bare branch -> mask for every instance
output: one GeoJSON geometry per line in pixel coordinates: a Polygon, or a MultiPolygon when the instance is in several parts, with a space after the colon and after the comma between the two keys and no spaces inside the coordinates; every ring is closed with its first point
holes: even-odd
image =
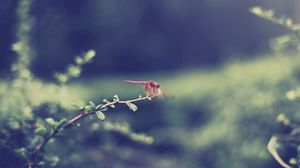
{"type": "Polygon", "coordinates": [[[267,148],[268,150],[274,158],[282,167],[287,168],[292,168],[291,166],[284,162],[278,153],[275,147],[275,146],[277,143],[279,138],[275,136],[272,136],[268,143],[267,148]]]}

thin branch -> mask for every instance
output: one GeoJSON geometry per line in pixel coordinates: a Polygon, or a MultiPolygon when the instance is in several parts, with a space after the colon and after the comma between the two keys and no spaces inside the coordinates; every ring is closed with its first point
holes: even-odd
{"type": "MultiPolygon", "coordinates": [[[[63,131],[71,126],[78,121],[86,117],[95,113],[96,113],[97,110],[95,110],[88,112],[89,111],[84,111],[77,115],[69,119],[63,126],[59,127],[54,130],[46,137],[42,143],[35,148],[32,154],[34,154],[31,156],[35,157],[39,152],[41,152],[49,141],[49,140],[53,138],[59,133],[63,131]]],[[[100,107],[100,111],[110,106],[117,104],[125,104],[139,101],[146,100],[150,100],[157,96],[154,96],[156,95],[148,97],[150,96],[141,97],[134,99],[122,101],[120,100],[109,102],[108,102],[100,107]]]]}
{"type": "Polygon", "coordinates": [[[271,136],[273,137],[269,140],[267,147],[267,148],[276,161],[283,167],[286,168],[292,168],[291,166],[284,162],[278,153],[275,147],[275,144],[276,146],[278,139],[279,141],[279,138],[275,136],[271,136]]]}

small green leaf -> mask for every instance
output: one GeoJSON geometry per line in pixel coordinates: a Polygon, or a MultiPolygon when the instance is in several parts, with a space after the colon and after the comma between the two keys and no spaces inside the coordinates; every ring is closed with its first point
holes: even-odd
{"type": "Polygon", "coordinates": [[[64,74],[60,73],[56,73],[55,76],[55,77],[59,82],[64,83],[68,81],[68,76],[64,74]]]}
{"type": "Polygon", "coordinates": [[[95,109],[98,109],[102,107],[103,105],[104,104],[100,104],[96,106],[95,109]]]}
{"type": "Polygon", "coordinates": [[[67,120],[65,119],[63,119],[59,121],[56,127],[57,128],[61,127],[62,126],[66,123],[67,120]]]}
{"type": "Polygon", "coordinates": [[[87,52],[86,53],[84,57],[85,61],[87,62],[91,60],[96,54],[95,50],[90,50],[87,52]]]}
{"type": "Polygon", "coordinates": [[[255,7],[253,7],[249,9],[250,12],[257,15],[261,15],[263,13],[263,9],[261,7],[257,6],[255,7]]]}
{"type": "Polygon", "coordinates": [[[79,65],[83,64],[84,62],[83,58],[79,57],[76,57],[75,60],[76,64],[79,65]]]}
{"type": "Polygon", "coordinates": [[[290,18],[288,18],[285,20],[285,24],[288,26],[292,26],[293,24],[293,20],[290,18]]]}
{"type": "Polygon", "coordinates": [[[73,106],[78,110],[83,110],[84,108],[84,106],[76,104],[72,104],[72,106],[73,106]]]}
{"type": "Polygon", "coordinates": [[[27,157],[27,153],[28,154],[26,149],[22,147],[22,148],[15,149],[14,151],[18,154],[24,157],[27,157]]]}
{"type": "Polygon", "coordinates": [[[114,103],[115,102],[119,101],[119,99],[118,95],[114,95],[113,98],[114,103]]]}
{"type": "Polygon", "coordinates": [[[289,161],[290,164],[292,165],[296,165],[297,164],[297,160],[295,158],[291,158],[289,161]]]}
{"type": "Polygon", "coordinates": [[[109,110],[107,109],[109,108],[105,107],[101,109],[102,112],[105,111],[109,110]]]}
{"type": "Polygon", "coordinates": [[[103,120],[101,121],[105,120],[106,117],[105,116],[103,112],[101,111],[96,111],[96,116],[97,114],[98,119],[103,120]]]}
{"type": "Polygon", "coordinates": [[[126,104],[131,110],[135,112],[138,108],[136,105],[130,102],[127,102],[126,104]]]}
{"type": "Polygon", "coordinates": [[[41,161],[36,164],[39,166],[40,166],[44,167],[46,164],[44,161],[41,161]]]}
{"type": "Polygon", "coordinates": [[[40,124],[39,124],[35,130],[34,129],[34,133],[41,135],[43,135],[47,133],[47,131],[46,127],[40,124]]]}
{"type": "Polygon", "coordinates": [[[85,107],[84,106],[80,106],[79,108],[78,106],[78,110],[84,110],[85,107]]]}
{"type": "Polygon", "coordinates": [[[93,106],[91,107],[96,107],[95,103],[91,101],[89,101],[89,105],[93,106]]]}
{"type": "Polygon", "coordinates": [[[70,65],[68,68],[68,74],[73,77],[78,77],[79,76],[81,72],[81,68],[78,66],[70,65]]]}
{"type": "Polygon", "coordinates": [[[94,110],[94,107],[90,105],[88,105],[84,107],[84,109],[86,112],[90,112],[94,110]]]}
{"type": "Polygon", "coordinates": [[[46,118],[45,120],[47,123],[53,127],[56,127],[58,123],[52,118],[46,118]]]}
{"type": "Polygon", "coordinates": [[[285,116],[286,115],[282,113],[277,116],[276,121],[285,125],[289,125],[290,123],[289,119],[285,116]]]}
{"type": "Polygon", "coordinates": [[[46,162],[47,161],[50,165],[52,167],[58,166],[57,165],[60,160],[58,156],[47,156],[47,154],[44,158],[46,162]]]}
{"type": "Polygon", "coordinates": [[[292,28],[294,32],[295,31],[300,31],[300,24],[299,23],[297,24],[293,24],[292,28]]]}
{"type": "Polygon", "coordinates": [[[41,144],[41,143],[43,140],[42,136],[37,135],[39,136],[35,136],[30,140],[29,144],[29,148],[31,148],[35,147],[40,144],[41,144]]]}

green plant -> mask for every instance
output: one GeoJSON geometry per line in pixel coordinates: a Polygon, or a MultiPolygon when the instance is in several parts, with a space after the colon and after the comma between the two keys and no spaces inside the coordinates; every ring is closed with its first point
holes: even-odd
{"type": "MultiPolygon", "coordinates": [[[[291,168],[294,166],[300,166],[300,126],[291,121],[286,117],[284,113],[282,113],[277,116],[277,121],[286,127],[290,129],[290,133],[282,135],[273,135],[269,141],[267,147],[269,151],[278,163],[282,166],[286,168],[291,168]],[[298,154],[289,159],[289,163],[283,160],[278,151],[279,149],[286,148],[287,146],[291,147],[298,154]]],[[[250,12],[264,19],[268,20],[285,28],[290,32],[285,35],[275,38],[271,43],[271,47],[276,50],[282,50],[288,48],[293,48],[299,50],[300,48],[300,23],[294,23],[293,19],[285,16],[277,17],[273,10],[267,10],[260,7],[254,7],[250,9],[250,12]]],[[[286,94],[287,99],[291,101],[295,100],[300,97],[299,88],[294,90],[289,90],[286,94]]]]}
{"type": "MultiPolygon", "coordinates": [[[[60,160],[57,156],[49,154],[44,150],[46,145],[58,135],[63,133],[67,129],[78,126],[77,123],[88,116],[95,116],[102,121],[106,119],[105,112],[110,109],[115,108],[115,106],[124,104],[128,106],[130,110],[135,111],[139,108],[134,104],[135,102],[151,100],[158,95],[141,95],[134,99],[126,100],[121,100],[117,95],[113,96],[112,100],[103,99],[101,103],[95,103],[91,101],[85,105],[77,104],[78,108],[76,114],[71,114],[71,118],[67,119],[70,114],[65,112],[70,111],[74,111],[67,108],[57,98],[61,96],[61,91],[67,86],[67,82],[71,79],[80,76],[82,70],[82,66],[90,62],[96,54],[95,50],[90,50],[75,58],[75,63],[69,65],[66,71],[62,73],[56,73],[55,76],[57,83],[45,83],[34,77],[30,69],[30,65],[34,54],[33,48],[31,44],[30,34],[34,23],[33,19],[30,15],[30,8],[33,0],[20,0],[17,9],[18,26],[17,27],[17,42],[12,45],[12,50],[16,52],[17,58],[16,62],[11,66],[14,73],[14,77],[9,85],[5,86],[5,92],[0,94],[0,113],[1,117],[0,126],[0,167],[28,167],[26,168],[56,166],[60,160]],[[51,92],[52,98],[46,94],[51,92]],[[3,98],[7,95],[11,98],[3,98]]],[[[153,143],[153,137],[142,134],[134,133],[131,128],[127,125],[116,123],[108,122],[104,124],[104,130],[115,131],[129,137],[133,140],[147,144],[153,143]]]]}
{"type": "Polygon", "coordinates": [[[272,23],[277,24],[285,28],[290,32],[286,34],[271,40],[271,45],[269,46],[275,50],[279,50],[291,47],[298,49],[300,49],[300,23],[294,23],[293,19],[289,17],[285,16],[279,16],[281,17],[275,16],[275,11],[268,9],[264,9],[261,7],[256,6],[258,7],[254,7],[250,8],[250,12],[254,14],[259,17],[272,22],[272,23]]]}
{"type": "MultiPolygon", "coordinates": [[[[46,118],[45,121],[50,127],[50,131],[45,129],[45,125],[41,124],[36,124],[38,125],[35,130],[35,133],[44,135],[42,142],[35,147],[29,154],[25,156],[30,158],[31,161],[27,164],[32,165],[32,161],[35,163],[38,155],[40,154],[47,143],[58,134],[63,132],[64,130],[69,128],[77,122],[82,119],[90,115],[96,115],[101,121],[105,120],[105,116],[104,111],[106,111],[110,108],[115,108],[115,105],[120,104],[125,104],[133,111],[137,111],[137,106],[132,103],[145,100],[150,100],[156,96],[148,97],[150,96],[144,96],[144,97],[140,95],[138,98],[129,100],[120,100],[116,94],[111,102],[106,99],[103,100],[103,104],[95,104],[94,102],[90,101],[88,105],[79,108],[80,113],[69,119],[61,119],[60,121],[56,121],[52,118],[46,118]]],[[[123,134],[131,136],[132,139],[143,142],[150,145],[153,141],[152,137],[150,137],[140,134],[133,133],[127,128],[124,129],[113,129],[123,134]]],[[[111,126],[114,127],[113,123],[111,126]]],[[[20,150],[23,151],[25,150],[20,150]]]]}

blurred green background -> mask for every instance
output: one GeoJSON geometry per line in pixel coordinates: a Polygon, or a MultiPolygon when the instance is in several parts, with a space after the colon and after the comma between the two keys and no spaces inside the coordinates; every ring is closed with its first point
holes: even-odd
{"type": "MultiPolygon", "coordinates": [[[[109,0],[68,1],[63,0],[33,1],[31,12],[33,20],[33,29],[30,38],[34,51],[31,69],[36,79],[31,86],[30,96],[36,107],[35,113],[50,111],[47,102],[59,101],[63,105],[59,115],[70,116],[76,112],[73,104],[83,104],[89,101],[100,102],[104,98],[109,98],[116,94],[122,99],[134,98],[143,93],[142,86],[123,83],[122,79],[145,80],[153,80],[160,82],[165,94],[175,98],[170,100],[161,98],[148,102],[137,103],[139,110],[134,114],[122,106],[106,113],[106,122],[129,124],[133,131],[153,136],[155,142],[150,145],[138,143],[123,135],[103,129],[104,124],[92,117],[80,122],[79,128],[66,131],[47,146],[47,151],[61,157],[58,167],[89,168],[95,167],[112,168],[126,167],[133,168],[225,168],[280,167],[267,151],[266,146],[273,133],[287,133],[286,129],[281,127],[275,121],[278,114],[283,112],[297,121],[300,117],[297,113],[299,108],[299,100],[289,101],[285,95],[288,91],[297,87],[299,83],[299,54],[294,51],[272,52],[269,47],[269,40],[288,31],[263,20],[249,13],[249,8],[258,5],[273,9],[284,15],[290,16],[296,21],[300,21],[299,1],[268,0],[262,1],[249,1],[227,0],[220,1],[206,0],[154,0],[150,1],[130,0],[125,1],[109,0]],[[53,72],[63,71],[76,55],[93,48],[97,54],[92,63],[84,67],[81,77],[70,82],[58,98],[52,85],[54,81],[53,72]]],[[[18,0],[7,1],[1,0],[0,11],[0,69],[1,79],[0,84],[1,120],[6,120],[6,115],[15,100],[10,96],[9,83],[11,72],[10,68],[16,57],[10,46],[16,39],[15,33],[17,25],[15,12],[18,0]]],[[[283,151],[284,157],[288,158],[294,151],[283,151]]]]}
{"type": "MultiPolygon", "coordinates": [[[[265,53],[269,51],[268,42],[270,38],[286,32],[284,28],[278,27],[249,13],[248,8],[255,6],[261,6],[275,10],[281,14],[293,17],[296,22],[300,19],[297,11],[299,0],[293,0],[286,2],[281,0],[265,1],[252,1],[226,0],[221,1],[197,0],[186,1],[182,0],[156,0],[150,1],[130,0],[126,1],[110,0],[93,0],[70,2],[65,0],[35,1],[31,9],[34,24],[31,39],[32,44],[36,51],[32,67],[36,75],[45,78],[51,78],[53,71],[63,70],[73,59],[73,57],[84,50],[95,49],[98,55],[93,64],[87,67],[85,76],[89,75],[134,73],[141,72],[146,73],[183,70],[188,68],[213,67],[221,64],[231,58],[242,58],[254,57],[261,52],[265,53]]],[[[17,25],[15,10],[19,0],[6,1],[2,0],[0,10],[0,34],[1,38],[0,45],[0,71],[3,75],[9,71],[9,66],[14,60],[14,54],[10,49],[10,44],[16,41],[15,36],[17,25]]]]}

